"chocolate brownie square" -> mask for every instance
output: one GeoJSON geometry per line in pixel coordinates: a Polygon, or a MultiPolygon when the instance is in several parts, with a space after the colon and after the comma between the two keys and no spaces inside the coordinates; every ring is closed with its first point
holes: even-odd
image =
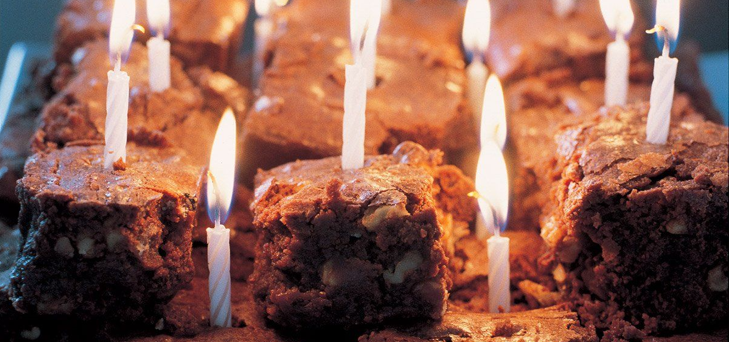
{"type": "MultiPolygon", "coordinates": [[[[554,158],[557,148],[553,138],[562,125],[578,122],[604,107],[604,78],[594,78],[576,81],[569,77],[569,73],[564,71],[556,71],[539,77],[529,77],[515,82],[508,86],[506,92],[509,132],[507,148],[507,156],[511,165],[511,183],[512,198],[509,221],[509,230],[520,230],[539,231],[539,219],[545,206],[549,200],[549,189],[561,170],[555,169],[554,158]]],[[[711,103],[710,96],[707,101],[706,89],[698,74],[698,60],[694,49],[688,48],[682,51],[681,65],[685,65],[677,75],[677,89],[672,110],[673,120],[695,119],[702,117],[715,122],[722,122],[721,117],[711,103]]],[[[649,101],[652,70],[638,67],[631,70],[627,104],[649,101]]]]}
{"type": "MultiPolygon", "coordinates": [[[[168,39],[171,44],[171,54],[181,60],[185,67],[205,65],[215,70],[226,70],[235,59],[240,48],[245,21],[250,5],[247,0],[188,0],[184,1],[170,1],[171,25],[168,39]]],[[[114,0],[68,0],[65,5],[58,19],[56,33],[55,60],[60,63],[70,62],[75,51],[90,41],[108,37],[114,0]]],[[[141,1],[137,5],[136,22],[148,27],[146,8],[141,1]]],[[[149,34],[138,34],[134,40],[143,43],[149,38],[149,34]]]]}
{"type": "Polygon", "coordinates": [[[446,252],[451,227],[440,223],[443,215],[437,202],[438,184],[434,179],[431,166],[441,163],[441,153],[407,142],[399,146],[393,154],[368,157],[363,168],[355,170],[342,170],[340,157],[290,163],[257,175],[254,201],[251,205],[258,237],[254,270],[251,280],[256,300],[267,318],[278,324],[296,329],[314,329],[334,326],[347,327],[377,323],[397,318],[441,318],[446,310],[446,303],[451,283],[446,252]]]}
{"type": "MultiPolygon", "coordinates": [[[[577,80],[595,77],[604,77],[607,46],[614,39],[605,25],[598,0],[575,1],[574,11],[563,18],[554,13],[552,1],[534,0],[498,0],[493,2],[493,19],[490,43],[486,55],[487,66],[506,84],[530,76],[538,76],[543,73],[561,69],[569,71],[572,77],[577,80]]],[[[637,7],[633,5],[636,21],[628,42],[631,48],[631,67],[639,67],[637,63],[643,59],[644,31],[645,24],[637,7]]]]}
{"type": "MultiPolygon", "coordinates": [[[[149,65],[145,46],[133,42],[129,60],[122,68],[130,77],[129,131],[129,140],[146,145],[170,146],[184,149],[192,162],[198,165],[207,165],[211,146],[219,120],[226,107],[231,107],[241,120],[247,109],[248,91],[231,78],[219,72],[214,72],[205,67],[191,68],[187,73],[176,58],[171,59],[172,87],[158,94],[149,89],[149,65]],[[196,139],[190,139],[191,132],[196,132],[196,139]]],[[[46,105],[42,111],[38,130],[33,138],[33,149],[37,151],[64,146],[69,143],[88,140],[103,141],[106,116],[106,100],[107,74],[109,67],[107,40],[95,40],[78,50],[77,59],[70,65],[70,71],[56,76],[55,82],[60,90],[46,105]]]]}
{"type": "Polygon", "coordinates": [[[727,228],[728,128],[699,119],[673,120],[668,141],[664,146],[645,143],[645,130],[648,105],[643,103],[625,109],[613,108],[606,114],[587,118],[581,123],[565,127],[556,137],[557,168],[562,171],[551,191],[551,203],[542,226],[542,233],[558,266],[554,278],[563,285],[568,299],[576,304],[583,320],[606,331],[607,340],[642,338],[645,334],[711,326],[725,321],[729,311],[727,280],[729,249],[729,232],[727,228]]]}
{"type": "Polygon", "coordinates": [[[126,167],[122,170],[103,170],[103,145],[77,145],[45,153],[41,152],[31,157],[26,164],[24,177],[19,181],[17,190],[21,205],[19,223],[22,239],[18,259],[12,272],[11,295],[14,307],[20,312],[44,315],[71,315],[79,319],[100,318],[123,321],[143,320],[156,306],[169,300],[177,291],[191,280],[194,271],[191,256],[191,234],[195,221],[201,169],[184,160],[183,151],[128,145],[126,167]]]}
{"type": "MultiPolygon", "coordinates": [[[[261,96],[249,113],[244,124],[243,146],[245,159],[241,173],[244,180],[251,180],[258,168],[267,169],[299,159],[315,159],[339,155],[341,151],[341,132],[343,112],[344,65],[351,62],[348,31],[348,5],[346,1],[299,0],[278,12],[279,19],[287,24],[279,27],[267,50],[267,65],[261,80],[261,96]]],[[[395,1],[393,11],[383,22],[378,38],[377,85],[368,92],[365,151],[369,154],[389,153],[402,141],[414,141],[428,148],[437,148],[445,151],[448,158],[470,146],[476,145],[476,132],[465,94],[466,81],[463,58],[458,41],[461,32],[457,29],[464,8],[455,1],[435,0],[413,1],[395,1]]]]}

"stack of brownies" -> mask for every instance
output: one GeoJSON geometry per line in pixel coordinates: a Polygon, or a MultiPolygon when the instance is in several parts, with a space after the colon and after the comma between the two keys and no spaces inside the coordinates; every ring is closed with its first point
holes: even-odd
{"type": "MultiPolygon", "coordinates": [[[[633,341],[661,335],[664,341],[725,341],[729,302],[728,132],[710,101],[696,69],[696,52],[689,47],[681,57],[669,139],[664,146],[644,142],[652,64],[644,52],[646,24],[639,19],[632,35],[629,106],[603,107],[606,45],[613,40],[604,25],[598,0],[579,1],[567,17],[556,17],[550,0],[492,0],[493,24],[486,64],[505,84],[508,125],[507,158],[511,189],[510,213],[512,313],[488,313],[488,277],[486,243],[473,234],[477,210],[468,160],[478,148],[478,134],[467,98],[466,60],[459,43],[465,4],[452,0],[392,0],[392,10],[383,16],[378,38],[375,87],[368,92],[364,167],[354,170],[341,169],[344,65],[352,63],[349,41],[349,0],[295,0],[273,13],[273,38],[265,48],[263,72],[255,100],[241,83],[250,75],[236,74],[242,29],[251,4],[245,0],[172,1],[172,87],[158,94],[150,91],[146,47],[136,39],[125,67],[131,78],[127,164],[111,171],[102,168],[108,31],[112,0],[68,0],[58,21],[54,61],[36,68],[36,75],[0,133],[0,213],[7,222],[0,221],[0,341],[106,340],[143,341],[633,341]],[[219,118],[227,106],[234,109],[240,126],[240,169],[231,216],[232,329],[210,328],[204,227],[212,226],[201,203],[201,180],[219,118]]],[[[144,6],[138,6],[138,22],[145,23],[144,6]]]]}

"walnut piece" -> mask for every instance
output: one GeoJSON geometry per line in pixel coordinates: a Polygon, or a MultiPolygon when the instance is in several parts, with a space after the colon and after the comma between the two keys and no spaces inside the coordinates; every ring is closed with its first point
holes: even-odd
{"type": "Polygon", "coordinates": [[[725,275],[720,264],[709,271],[708,278],[708,283],[709,287],[712,291],[719,292],[727,291],[729,287],[729,279],[726,274],[725,275]]]}
{"type": "Polygon", "coordinates": [[[688,229],[684,221],[680,220],[671,220],[673,221],[669,221],[666,225],[666,229],[670,234],[679,235],[687,234],[688,233],[688,229]]]}
{"type": "Polygon", "coordinates": [[[60,237],[56,242],[54,247],[54,251],[60,255],[66,258],[72,258],[74,255],[74,249],[68,237],[60,237]]]}
{"type": "Polygon", "coordinates": [[[405,203],[399,202],[398,204],[381,206],[373,208],[369,208],[365,211],[365,215],[362,219],[362,223],[368,231],[373,231],[384,221],[390,219],[408,216],[410,215],[405,206],[405,203]]]}
{"type": "Polygon", "coordinates": [[[423,260],[422,256],[417,252],[413,251],[409,251],[404,255],[402,260],[396,264],[394,271],[384,271],[383,274],[384,279],[389,283],[394,284],[402,284],[407,274],[415,270],[422,264],[423,260]]]}

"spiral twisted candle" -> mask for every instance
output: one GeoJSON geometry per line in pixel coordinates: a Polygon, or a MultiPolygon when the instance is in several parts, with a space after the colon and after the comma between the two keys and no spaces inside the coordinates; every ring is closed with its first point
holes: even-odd
{"type": "Polygon", "coordinates": [[[207,228],[208,248],[209,287],[210,305],[210,321],[212,326],[225,327],[231,327],[231,293],[230,262],[230,230],[216,222],[216,228],[207,228]]]}
{"type": "Polygon", "coordinates": [[[501,237],[497,229],[496,234],[487,241],[489,265],[488,277],[489,295],[489,311],[493,313],[506,312],[510,312],[510,274],[509,251],[509,238],[501,237]]]}
{"type": "Polygon", "coordinates": [[[129,84],[130,78],[127,73],[119,70],[119,63],[114,71],[108,71],[108,80],[106,110],[107,114],[105,124],[104,166],[106,170],[113,168],[114,163],[120,160],[125,161],[126,157],[127,130],[128,122],[127,116],[129,99],[129,84]]]}
{"type": "Polygon", "coordinates": [[[655,60],[654,75],[654,79],[651,90],[650,105],[650,109],[648,114],[646,130],[647,141],[654,144],[665,144],[669,131],[675,86],[675,80],[677,69],[678,59],[661,56],[655,60]]]}

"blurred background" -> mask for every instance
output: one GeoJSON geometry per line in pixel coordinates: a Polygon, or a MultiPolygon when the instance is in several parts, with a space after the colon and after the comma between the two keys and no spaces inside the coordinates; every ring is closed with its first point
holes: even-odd
{"type": "MultiPolygon", "coordinates": [[[[705,55],[702,63],[705,80],[714,93],[723,94],[725,98],[728,91],[726,87],[728,76],[727,72],[729,61],[726,52],[729,48],[729,0],[682,0],[682,16],[681,39],[691,39],[699,42],[705,55]]],[[[49,44],[52,38],[56,18],[65,0],[0,0],[0,77],[5,64],[8,51],[14,42],[19,41],[44,43],[49,44]]],[[[643,13],[648,16],[648,22],[653,23],[652,17],[655,0],[633,0],[643,9],[643,13]]],[[[726,115],[729,103],[716,103],[726,115]]]]}

